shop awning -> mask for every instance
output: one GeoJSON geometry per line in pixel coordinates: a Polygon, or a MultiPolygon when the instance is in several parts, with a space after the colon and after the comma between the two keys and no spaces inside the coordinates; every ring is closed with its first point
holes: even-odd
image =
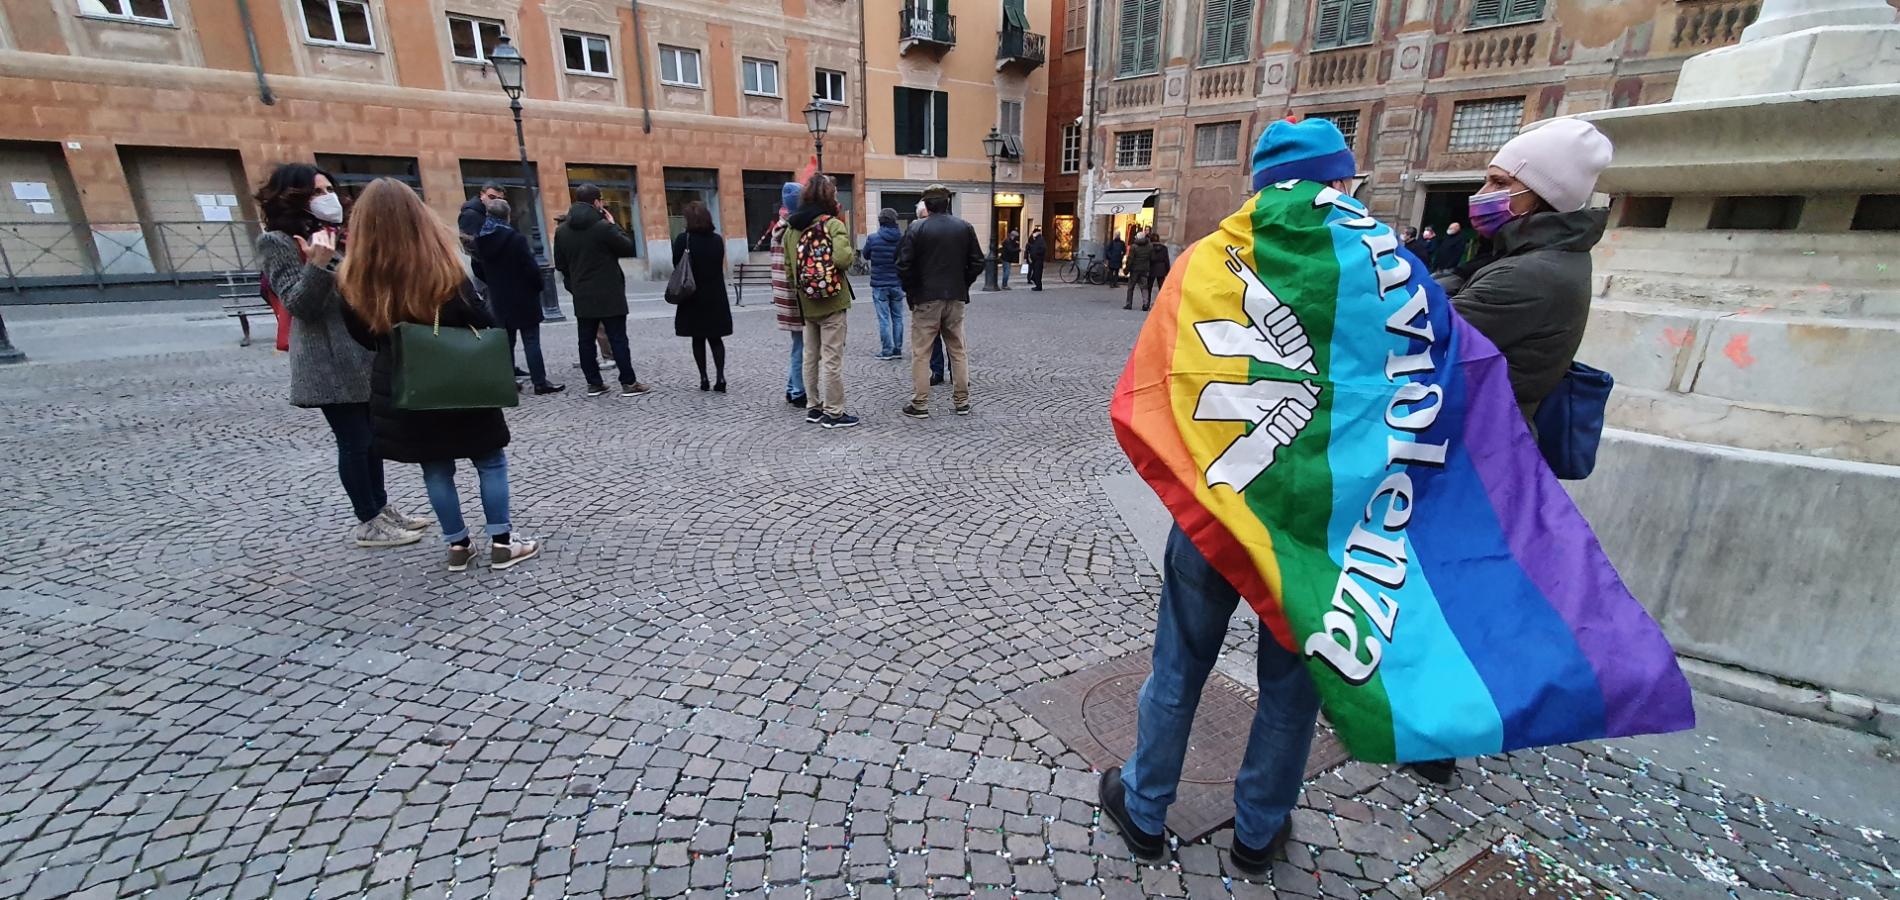
{"type": "Polygon", "coordinates": [[[1099,215],[1134,214],[1139,212],[1155,193],[1154,189],[1148,188],[1108,190],[1097,196],[1092,207],[1092,214],[1099,215]]]}

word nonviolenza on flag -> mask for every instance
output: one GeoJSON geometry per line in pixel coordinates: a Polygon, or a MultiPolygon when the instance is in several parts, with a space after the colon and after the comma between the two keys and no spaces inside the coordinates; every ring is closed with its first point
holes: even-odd
{"type": "Polygon", "coordinates": [[[1492,344],[1454,314],[1444,293],[1390,231],[1350,198],[1312,181],[1269,185],[1185,253],[1164,284],[1117,387],[1111,413],[1118,441],[1197,547],[1247,600],[1281,645],[1304,657],[1332,725],[1354,757],[1371,762],[1403,762],[1488,754],[1534,746],[1689,728],[1695,722],[1689,688],[1660,629],[1622,583],[1589,527],[1544,463],[1513,398],[1505,360],[1492,344]]]}

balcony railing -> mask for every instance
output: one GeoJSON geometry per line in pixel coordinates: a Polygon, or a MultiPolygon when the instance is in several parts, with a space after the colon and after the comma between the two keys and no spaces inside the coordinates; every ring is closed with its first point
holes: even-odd
{"type": "Polygon", "coordinates": [[[1744,29],[1755,21],[1759,13],[1759,4],[1753,0],[1728,0],[1728,2],[1700,2],[1679,4],[1676,8],[1676,19],[1671,40],[1672,49],[1697,51],[1735,43],[1744,29]]]}
{"type": "Polygon", "coordinates": [[[1305,76],[1301,86],[1316,89],[1336,89],[1374,84],[1378,81],[1378,51],[1374,49],[1365,50],[1328,52],[1309,57],[1305,62],[1305,76]]]}
{"type": "Polygon", "coordinates": [[[1006,66],[1013,64],[1022,66],[1027,70],[1033,70],[1046,62],[1046,39],[1044,35],[1026,31],[1020,28],[1006,27],[998,33],[997,67],[999,71],[1006,66]]]}
{"type": "Polygon", "coordinates": [[[955,16],[949,14],[940,7],[934,9],[905,5],[900,14],[900,52],[913,46],[924,45],[940,48],[948,48],[955,45],[955,16]]]}
{"type": "Polygon", "coordinates": [[[1538,62],[1539,36],[1536,32],[1518,33],[1486,31],[1468,35],[1455,42],[1449,53],[1449,68],[1461,74],[1476,74],[1494,71],[1516,69],[1538,62]]]}

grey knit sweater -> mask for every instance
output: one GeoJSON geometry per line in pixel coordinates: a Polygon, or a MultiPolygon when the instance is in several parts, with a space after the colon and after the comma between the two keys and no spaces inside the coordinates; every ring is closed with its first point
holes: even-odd
{"type": "Polygon", "coordinates": [[[342,313],[344,302],[330,271],[304,263],[294,238],[280,231],[267,231],[258,238],[256,245],[259,267],[293,318],[289,341],[290,377],[290,403],[300,407],[369,402],[372,352],[356,342],[348,332],[342,313]]]}

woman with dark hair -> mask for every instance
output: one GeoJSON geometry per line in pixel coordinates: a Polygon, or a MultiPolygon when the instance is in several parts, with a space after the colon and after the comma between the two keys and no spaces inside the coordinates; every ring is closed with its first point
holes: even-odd
{"type": "Polygon", "coordinates": [[[693,201],[684,206],[683,215],[686,229],[673,240],[672,257],[676,268],[690,252],[690,266],[695,282],[695,294],[678,303],[675,316],[675,336],[691,337],[693,354],[700,376],[700,389],[726,393],[724,337],[734,332],[724,275],[724,239],[715,231],[710,211],[703,202],[693,201]],[[709,346],[716,369],[716,382],[708,380],[707,351],[709,346]]]}
{"type": "Polygon", "coordinates": [[[264,283],[281,301],[293,319],[289,342],[290,402],[297,407],[320,409],[336,438],[338,474],[359,524],[350,537],[360,547],[392,547],[418,542],[429,522],[407,516],[387,501],[382,460],[372,452],[369,406],[371,354],[351,338],[344,319],[344,302],[335,277],[342,258],[344,209],[329,174],[308,163],[280,165],[254,195],[266,229],[255,242],[258,263],[264,283]]]}
{"type": "Polygon", "coordinates": [[[428,497],[448,543],[447,566],[452,573],[467,570],[475,553],[455,482],[455,461],[468,459],[477,473],[493,569],[507,569],[538,554],[540,543],[513,535],[509,517],[509,484],[505,452],[511,438],[501,408],[414,410],[397,407],[394,394],[396,363],[391,335],[397,324],[432,325],[439,329],[492,328],[497,323],[468,280],[461,263],[456,232],[429,210],[409,186],[390,178],[378,178],[363,192],[353,216],[355,249],[338,274],[349,303],[348,325],[355,340],[374,349],[370,403],[375,451],[388,459],[421,465],[428,497]]]}

